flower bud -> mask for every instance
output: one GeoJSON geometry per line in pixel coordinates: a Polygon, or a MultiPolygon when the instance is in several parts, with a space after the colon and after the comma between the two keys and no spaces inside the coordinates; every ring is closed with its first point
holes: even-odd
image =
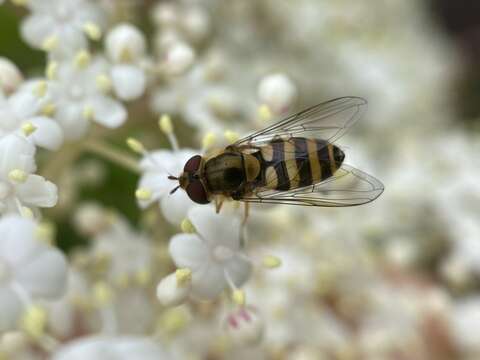
{"type": "Polygon", "coordinates": [[[239,345],[253,345],[258,343],[262,339],[264,327],[263,321],[254,307],[248,306],[246,307],[242,307],[229,314],[226,319],[226,330],[232,341],[239,345]]]}
{"type": "Polygon", "coordinates": [[[182,18],[182,26],[184,30],[192,41],[199,42],[205,39],[208,34],[210,30],[210,20],[208,15],[202,8],[196,7],[190,7],[187,11],[182,18]]]}
{"type": "Polygon", "coordinates": [[[162,305],[167,306],[175,306],[180,304],[184,302],[188,296],[191,288],[191,273],[188,275],[189,269],[180,269],[176,272],[171,274],[163,278],[158,285],[156,291],[157,297],[162,305]]]}
{"type": "Polygon", "coordinates": [[[259,100],[262,104],[266,104],[274,113],[279,114],[286,112],[295,101],[297,97],[297,88],[290,78],[284,74],[272,74],[267,76],[266,76],[260,81],[257,92],[259,100]]]}
{"type": "Polygon", "coordinates": [[[130,24],[125,23],[118,25],[109,32],[106,38],[106,49],[107,53],[112,60],[116,62],[131,62],[139,60],[144,55],[146,48],[146,43],[144,35],[137,28],[130,24]]]}
{"type": "Polygon", "coordinates": [[[191,47],[184,43],[179,42],[171,46],[167,51],[165,66],[166,72],[171,75],[179,75],[183,73],[189,69],[192,65],[194,61],[195,57],[195,52],[191,47]]]}
{"type": "Polygon", "coordinates": [[[111,224],[111,218],[107,212],[100,206],[94,203],[85,203],[79,207],[74,216],[74,224],[78,231],[86,235],[95,235],[109,227],[111,224]]]}
{"type": "Polygon", "coordinates": [[[4,57],[0,57],[0,90],[7,94],[7,95],[15,91],[23,81],[23,77],[16,65],[8,59],[4,57]]]}

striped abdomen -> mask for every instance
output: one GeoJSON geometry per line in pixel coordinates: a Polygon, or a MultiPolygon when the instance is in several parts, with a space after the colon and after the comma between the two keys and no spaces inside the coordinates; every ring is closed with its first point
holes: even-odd
{"type": "Polygon", "coordinates": [[[345,156],[342,150],[336,146],[324,140],[318,139],[292,138],[287,141],[282,139],[272,140],[268,145],[262,146],[256,155],[260,162],[262,170],[258,182],[257,186],[266,187],[272,189],[284,191],[317,183],[331,177],[341,165],[345,156]]]}

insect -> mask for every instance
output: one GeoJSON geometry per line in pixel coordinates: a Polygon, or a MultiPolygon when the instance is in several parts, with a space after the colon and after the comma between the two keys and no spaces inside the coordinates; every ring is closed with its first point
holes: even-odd
{"type": "Polygon", "coordinates": [[[334,207],[340,207],[360,205],[373,201],[383,192],[384,186],[379,180],[355,168],[344,163],[345,154],[335,143],[363,114],[367,106],[367,101],[358,97],[342,97],[313,106],[239,140],[223,149],[207,156],[195,155],[186,162],[183,173],[179,177],[169,176],[171,180],[178,180],[179,184],[172,193],[180,187],[185,190],[192,201],[201,204],[210,203],[215,197],[218,212],[222,203],[216,199],[230,198],[248,203],[263,203],[334,207]]]}

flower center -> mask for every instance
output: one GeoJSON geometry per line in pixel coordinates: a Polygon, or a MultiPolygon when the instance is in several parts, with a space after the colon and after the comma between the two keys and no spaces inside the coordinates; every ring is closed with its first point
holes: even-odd
{"type": "Polygon", "coordinates": [[[231,249],[222,245],[221,245],[214,247],[213,254],[213,255],[216,261],[222,262],[226,261],[230,259],[234,256],[234,251],[231,249]]]}
{"type": "Polygon", "coordinates": [[[8,197],[8,196],[10,192],[10,186],[4,182],[1,182],[0,180],[0,200],[3,200],[8,197]]]}
{"type": "Polygon", "coordinates": [[[70,94],[73,99],[79,99],[83,97],[84,95],[84,90],[81,86],[77,85],[73,85],[70,90],[70,94]]]}
{"type": "Polygon", "coordinates": [[[8,265],[1,259],[0,260],[0,283],[5,282],[10,277],[10,273],[8,265]]]}

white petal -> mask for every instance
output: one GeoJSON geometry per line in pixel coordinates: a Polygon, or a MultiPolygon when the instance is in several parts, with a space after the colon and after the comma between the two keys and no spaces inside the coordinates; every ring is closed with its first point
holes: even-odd
{"type": "Polygon", "coordinates": [[[135,66],[131,65],[117,65],[113,67],[111,74],[113,83],[113,87],[117,96],[121,99],[126,101],[133,100],[139,97],[144,93],[146,84],[146,78],[144,72],[139,68],[135,66]]]}
{"type": "Polygon", "coordinates": [[[240,243],[240,220],[236,217],[219,214],[216,214],[213,206],[196,206],[191,209],[188,214],[188,217],[200,234],[209,242],[210,246],[218,245],[220,244],[228,247],[233,250],[239,249],[240,243]]]}
{"type": "Polygon", "coordinates": [[[143,208],[147,207],[152,203],[159,200],[161,197],[166,196],[169,192],[176,185],[173,181],[168,179],[166,173],[149,172],[142,176],[139,182],[138,188],[148,189],[148,190],[152,191],[152,197],[147,201],[139,201],[139,205],[143,208]]]}
{"type": "Polygon", "coordinates": [[[31,15],[22,21],[21,28],[21,34],[24,40],[31,46],[37,48],[41,47],[45,39],[52,34],[55,27],[55,25],[51,17],[40,15],[33,14],[35,15],[31,15]]]}
{"type": "Polygon", "coordinates": [[[32,116],[38,111],[40,107],[40,103],[39,98],[35,95],[33,90],[33,86],[29,85],[33,82],[29,80],[29,82],[23,85],[20,90],[10,96],[8,100],[8,103],[17,117],[23,120],[32,116]]]}
{"type": "Polygon", "coordinates": [[[56,122],[49,118],[45,117],[36,117],[28,120],[36,127],[35,132],[31,135],[36,145],[43,147],[50,150],[58,150],[63,142],[63,132],[60,126],[56,122]]]}
{"type": "Polygon", "coordinates": [[[60,297],[65,291],[67,275],[67,265],[65,257],[60,251],[52,248],[43,251],[17,271],[15,278],[32,296],[48,299],[55,299],[60,297]]]}
{"type": "Polygon", "coordinates": [[[6,178],[9,172],[15,169],[19,169],[29,173],[34,171],[36,167],[34,158],[35,152],[35,147],[28,141],[24,138],[16,135],[10,135],[0,139],[0,177],[6,178]]]}
{"type": "Polygon", "coordinates": [[[225,268],[227,272],[234,284],[238,287],[242,286],[249,278],[251,274],[252,268],[251,263],[244,259],[236,255],[235,257],[228,261],[224,263],[225,268]]]}
{"type": "Polygon", "coordinates": [[[10,330],[14,329],[21,311],[21,306],[20,301],[15,293],[8,287],[2,286],[0,289],[0,333],[10,330]]]}
{"type": "Polygon", "coordinates": [[[177,234],[170,239],[169,250],[171,256],[177,267],[181,268],[185,267],[189,268],[193,271],[197,271],[209,261],[209,255],[208,248],[198,236],[194,234],[177,234]]]}
{"type": "Polygon", "coordinates": [[[225,278],[223,268],[221,265],[213,262],[210,262],[204,270],[193,272],[192,277],[192,285],[191,292],[192,296],[197,298],[204,299],[213,299],[217,297],[228,285],[225,278]]]}
{"type": "Polygon", "coordinates": [[[182,189],[178,189],[174,194],[170,194],[166,195],[160,200],[160,204],[162,212],[166,219],[171,223],[175,225],[179,225],[187,216],[189,210],[194,204],[190,199],[186,193],[182,189]]]}
{"type": "Polygon", "coordinates": [[[83,111],[81,105],[77,104],[69,103],[64,102],[59,104],[55,114],[55,118],[63,129],[65,138],[71,140],[77,140],[83,137],[86,133],[89,127],[90,123],[83,117],[82,113],[83,111]]]}
{"type": "Polygon", "coordinates": [[[54,207],[58,200],[57,186],[51,182],[46,180],[42,177],[38,175],[30,175],[26,181],[16,186],[16,193],[19,198],[24,204],[32,206],[45,207],[54,207]]]}
{"type": "Polygon", "coordinates": [[[42,248],[41,243],[34,239],[34,233],[36,228],[36,224],[33,220],[21,217],[20,215],[6,215],[0,219],[0,232],[1,236],[0,247],[0,258],[7,262],[13,269],[22,267],[25,262],[37,254],[42,248]]]}
{"type": "Polygon", "coordinates": [[[108,97],[102,96],[98,96],[91,100],[91,104],[93,108],[94,112],[94,119],[99,123],[107,127],[111,128],[115,128],[121,126],[125,122],[127,118],[127,114],[126,110],[123,105],[119,102],[108,97]]]}

